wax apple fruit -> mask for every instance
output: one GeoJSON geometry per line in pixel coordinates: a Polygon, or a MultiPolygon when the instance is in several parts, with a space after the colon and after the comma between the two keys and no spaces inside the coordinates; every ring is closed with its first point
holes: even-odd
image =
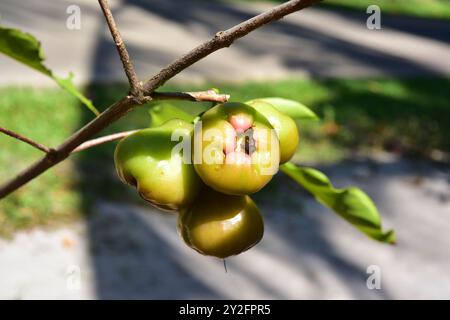
{"type": "Polygon", "coordinates": [[[260,113],[267,118],[267,119],[276,131],[280,142],[280,165],[290,160],[295,153],[298,146],[299,140],[299,134],[297,126],[294,120],[290,117],[277,110],[277,109],[270,104],[264,101],[258,100],[253,100],[245,103],[253,107],[260,113]]]}
{"type": "Polygon", "coordinates": [[[208,186],[220,192],[232,195],[241,195],[255,193],[268,183],[278,170],[279,162],[279,142],[275,131],[268,121],[252,107],[241,103],[225,103],[212,108],[203,114],[194,131],[194,165],[197,173],[208,186]]]}
{"type": "Polygon", "coordinates": [[[141,130],[121,140],[115,149],[115,163],[117,172],[122,181],[130,185],[135,186],[142,197],[160,209],[172,211],[180,209],[188,205],[195,199],[202,184],[193,167],[190,160],[191,154],[185,155],[178,152],[172,152],[173,148],[180,142],[170,140],[175,129],[179,138],[186,139],[190,144],[192,137],[193,125],[182,120],[173,119],[158,127],[141,130]]]}
{"type": "Polygon", "coordinates": [[[204,255],[208,255],[223,258],[238,254],[249,249],[261,240],[264,232],[264,224],[261,216],[259,210],[249,196],[236,196],[226,195],[215,191],[209,188],[201,192],[198,200],[191,207],[180,213],[178,220],[178,230],[180,235],[187,245],[204,255]]]}

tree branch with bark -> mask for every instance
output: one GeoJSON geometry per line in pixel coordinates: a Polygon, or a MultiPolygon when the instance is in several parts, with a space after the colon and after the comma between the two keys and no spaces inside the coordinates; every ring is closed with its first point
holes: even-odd
{"type": "Polygon", "coordinates": [[[37,149],[46,153],[50,152],[49,148],[35,141],[20,134],[7,129],[6,128],[0,127],[0,132],[2,132],[2,133],[18,140],[24,142],[37,149]]]}
{"type": "MultiPolygon", "coordinates": [[[[106,0],[98,0],[106,19],[130,84],[130,95],[124,97],[105,110],[97,117],[69,137],[60,145],[54,149],[49,149],[46,155],[24,170],[11,180],[0,186],[0,199],[14,191],[65,159],[82,144],[125,115],[135,107],[151,100],[153,96],[157,97],[156,89],[185,69],[216,51],[229,46],[236,40],[261,27],[271,22],[278,20],[287,15],[321,1],[322,0],[292,0],[281,4],[263,13],[241,23],[227,30],[217,32],[214,37],[193,49],[161,70],[142,85],[137,78],[133,65],[110,11],[106,0]]],[[[171,98],[195,101],[204,101],[201,97],[187,93],[182,94],[174,94],[171,98]]]]}

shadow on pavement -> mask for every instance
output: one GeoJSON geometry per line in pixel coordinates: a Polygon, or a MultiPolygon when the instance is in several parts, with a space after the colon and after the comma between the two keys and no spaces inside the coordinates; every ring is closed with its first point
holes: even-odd
{"type": "MultiPolygon", "coordinates": [[[[220,261],[201,256],[184,246],[176,233],[174,217],[160,214],[146,204],[128,187],[121,184],[115,175],[113,165],[114,143],[84,153],[76,159],[80,177],[79,191],[83,194],[85,212],[89,213],[87,222],[98,298],[114,298],[281,298],[328,297],[347,296],[361,298],[391,298],[389,283],[381,290],[371,291],[366,288],[366,265],[358,255],[368,251],[365,246],[367,239],[359,237],[356,232],[341,235],[346,239],[347,250],[331,240],[338,235],[331,233],[322,213],[330,214],[318,205],[296,185],[284,177],[278,177],[262,192],[254,196],[265,215],[266,235],[262,243],[245,254],[229,260],[229,274],[225,274],[220,261]],[[350,246],[353,236],[362,241],[356,250],[350,246]]],[[[136,6],[189,28],[190,24],[200,24],[213,33],[249,16],[235,8],[220,4],[199,3],[179,10],[180,1],[131,1],[124,1],[124,6],[136,6]]],[[[287,41],[293,37],[308,42],[314,41],[318,50],[336,52],[377,68],[399,68],[425,73],[429,71],[417,65],[336,40],[326,35],[281,21],[276,25],[268,28],[275,34],[283,35],[287,41]]],[[[100,35],[93,65],[93,73],[108,73],[110,69],[121,70],[114,47],[109,37],[100,35]]],[[[280,56],[289,67],[307,68],[315,75],[321,75],[326,67],[322,62],[309,64],[297,53],[286,52],[280,56]]],[[[139,60],[145,58],[161,65],[173,58],[166,52],[131,47],[131,55],[139,60]]],[[[255,55],[267,53],[268,42],[254,39],[248,43],[242,42],[236,46],[255,55]]],[[[98,105],[104,106],[114,99],[122,89],[112,89],[103,97],[93,85],[90,89],[98,105]]],[[[145,126],[146,121],[140,116],[131,115],[116,126],[122,128],[145,126]]],[[[378,199],[384,199],[384,190],[380,188],[369,192],[378,199]]],[[[388,175],[394,177],[403,174],[395,169],[388,175]]],[[[331,173],[337,171],[336,167],[324,168],[331,173]]],[[[383,212],[383,217],[390,221],[389,212],[383,212]]],[[[338,229],[348,232],[347,226],[338,229]]],[[[91,119],[87,115],[84,122],[91,119]]]]}
{"type": "MultiPolygon", "coordinates": [[[[382,74],[417,75],[427,75],[437,74],[436,70],[403,58],[391,55],[384,52],[342,40],[316,30],[281,20],[274,24],[264,27],[264,37],[258,37],[258,32],[247,37],[245,41],[238,41],[231,47],[256,57],[264,57],[270,54],[274,55],[287,67],[293,70],[302,70],[314,77],[328,76],[333,75],[333,70],[344,65],[349,70],[353,69],[357,73],[359,67],[373,69],[382,74]],[[298,43],[304,43],[304,50],[298,50],[298,43]]],[[[114,14],[119,18],[121,12],[129,8],[136,7],[157,16],[194,33],[200,29],[211,36],[220,30],[224,30],[253,16],[235,6],[222,3],[202,1],[193,1],[191,5],[186,5],[186,1],[178,0],[159,0],[155,1],[133,0],[128,0],[114,10],[114,14]]],[[[447,31],[450,27],[450,22],[418,19],[384,16],[383,26],[412,34],[416,34],[429,38],[437,37],[441,41],[448,42],[449,38],[447,31]]],[[[114,74],[120,70],[120,63],[117,59],[113,44],[108,34],[103,33],[97,43],[96,58],[93,67],[93,74],[104,75],[114,74]]],[[[155,47],[140,48],[129,44],[130,55],[137,61],[137,65],[146,66],[162,66],[177,58],[178,54],[155,47]]],[[[191,68],[206,78],[213,78],[215,73],[220,72],[220,65],[215,68],[197,68],[194,64],[191,68]]],[[[345,17],[354,21],[359,21],[365,27],[363,15],[350,12],[341,12],[345,17]]],[[[161,30],[148,30],[144,32],[164,32],[161,30]]]]}
{"type": "MultiPolygon", "coordinates": [[[[160,213],[141,200],[133,189],[121,183],[114,172],[113,155],[115,142],[80,153],[76,159],[79,178],[79,189],[82,194],[84,209],[87,215],[88,234],[97,296],[102,299],[117,298],[196,298],[200,299],[245,298],[272,298],[281,299],[304,298],[315,296],[324,298],[325,292],[330,298],[342,294],[360,298],[390,298],[388,285],[381,291],[371,291],[366,288],[366,268],[361,262],[343,254],[333,243],[322,223],[313,213],[318,210],[328,216],[329,212],[319,206],[297,185],[283,176],[277,176],[265,190],[254,196],[265,216],[266,234],[262,243],[247,253],[228,260],[229,273],[224,272],[221,261],[201,256],[184,245],[177,235],[175,216],[160,213]],[[335,294],[332,289],[336,284],[326,282],[327,273],[340,284],[335,294]]],[[[117,125],[143,126],[131,117],[117,125]]],[[[100,97],[104,102],[96,101],[98,105],[104,105],[113,97],[106,94],[100,97]]],[[[107,91],[116,94],[121,90],[113,88],[107,91]]],[[[86,112],[86,121],[92,117],[86,112]]],[[[93,86],[90,90],[101,92],[93,86]]]]}

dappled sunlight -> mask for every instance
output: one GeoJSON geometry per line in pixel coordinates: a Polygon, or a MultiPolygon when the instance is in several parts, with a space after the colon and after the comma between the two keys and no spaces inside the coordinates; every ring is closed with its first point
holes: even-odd
{"type": "MultiPolygon", "coordinates": [[[[242,41],[237,41],[230,49],[220,51],[186,70],[174,79],[200,82],[206,80],[235,81],[250,80],[277,79],[294,76],[300,77],[333,76],[365,76],[427,74],[449,74],[448,65],[442,57],[448,56],[449,47],[446,42],[449,28],[446,21],[421,20],[412,22],[402,17],[383,16],[383,33],[365,29],[366,13],[337,13],[318,8],[312,8],[257,31],[242,41]],[[323,20],[330,21],[322,25],[323,20]]],[[[214,34],[248,18],[272,4],[253,7],[221,2],[196,1],[194,6],[184,0],[169,0],[147,1],[112,1],[112,8],[140,77],[147,78],[177,57],[199,44],[211,38],[214,34]],[[143,36],[140,30],[163,30],[164,32],[148,32],[143,36]]],[[[27,31],[32,31],[43,42],[50,66],[59,74],[63,75],[70,71],[75,71],[77,83],[93,81],[125,81],[124,76],[111,39],[102,27],[104,21],[96,2],[84,1],[80,3],[83,14],[82,29],[75,33],[60,27],[65,17],[65,9],[71,2],[67,0],[55,2],[48,0],[37,3],[30,0],[25,1],[3,0],[0,7],[5,24],[19,24],[27,31]],[[71,42],[66,42],[62,53],[60,43],[54,39],[70,37],[71,42]]],[[[19,75],[14,70],[18,67],[1,61],[0,67],[10,75],[8,81],[23,84],[24,81],[50,83],[47,79],[24,67],[19,75]]]]}
{"type": "MultiPolygon", "coordinates": [[[[262,137],[258,122],[237,113],[225,116],[232,130],[229,138],[217,139],[221,132],[210,134],[220,142],[211,158],[225,160],[226,171],[215,162],[202,177],[202,167],[189,167],[178,153],[172,154],[168,142],[173,128],[149,141],[144,135],[138,148],[133,144],[125,159],[140,158],[136,176],[128,172],[121,177],[136,188],[121,183],[116,141],[77,154],[0,202],[0,235],[11,235],[10,239],[0,239],[0,299],[121,299],[393,299],[450,298],[449,256],[450,238],[450,186],[449,83],[449,22],[384,15],[382,30],[368,30],[365,24],[366,12],[333,11],[315,7],[266,26],[186,69],[157,91],[200,91],[215,87],[235,101],[246,101],[259,97],[279,97],[299,101],[323,120],[307,122],[313,118],[296,115],[287,142],[293,154],[297,145],[292,133],[300,134],[300,144],[292,161],[301,166],[311,165],[323,172],[304,178],[302,168],[291,167],[307,183],[298,182],[281,173],[272,178],[274,166],[279,169],[282,134],[267,129],[271,137],[262,137]],[[200,254],[184,243],[177,231],[178,214],[159,211],[143,199],[167,208],[190,211],[210,196],[206,212],[219,208],[217,216],[201,215],[192,224],[203,232],[199,237],[213,248],[215,255],[224,257],[257,243],[253,248],[224,260],[200,254]],[[186,196],[206,185],[228,194],[221,199],[204,192],[175,207],[154,200],[155,190],[169,196],[186,196]],[[354,186],[366,191],[378,208],[384,226],[380,227],[377,210],[361,191],[347,202],[336,200],[344,192],[330,187],[327,175],[335,188],[354,186]],[[383,229],[397,232],[395,247],[369,239],[362,231],[379,240],[383,229]],[[381,289],[370,289],[367,281],[373,267],[381,269],[381,289]],[[264,238],[259,212],[248,198],[228,196],[249,194],[260,209],[264,220],[264,238]],[[335,210],[340,216],[320,204],[320,200],[335,210]],[[210,241],[217,232],[217,244],[210,241]],[[315,192],[316,200],[305,189],[315,192]]],[[[65,27],[67,1],[1,0],[2,23],[34,34],[42,41],[48,65],[60,77],[74,70],[76,83],[84,83],[87,97],[101,110],[128,93],[122,66],[97,2],[81,0],[82,28],[76,32],[65,27]]],[[[216,34],[268,8],[273,4],[217,1],[153,0],[111,1],[113,11],[140,79],[146,79],[176,58],[216,34]]],[[[7,87],[0,90],[0,125],[33,138],[52,149],[93,119],[93,114],[60,90],[7,87]]],[[[95,135],[156,126],[159,117],[154,102],[149,100],[106,128],[94,120],[94,131],[82,131],[75,143],[95,135]]],[[[7,181],[43,154],[6,136],[0,136],[0,178],[7,181]]],[[[0,59],[0,84],[43,86],[48,82],[23,66],[0,59]]],[[[175,107],[182,107],[190,127],[200,118],[193,119],[212,105],[188,95],[191,100],[173,102],[173,117],[182,117],[175,107]]],[[[119,106],[97,120],[106,124],[122,115],[119,106]]],[[[72,150],[53,153],[49,151],[43,162],[63,159],[72,150]]],[[[163,82],[180,70],[173,66],[166,69],[167,75],[153,80],[163,82]]],[[[187,231],[187,214],[180,230],[187,231]]],[[[189,58],[180,64],[182,69],[192,62],[189,58]]],[[[156,100],[158,94],[146,92],[156,100]]],[[[160,113],[161,124],[167,118],[160,113]]]]}

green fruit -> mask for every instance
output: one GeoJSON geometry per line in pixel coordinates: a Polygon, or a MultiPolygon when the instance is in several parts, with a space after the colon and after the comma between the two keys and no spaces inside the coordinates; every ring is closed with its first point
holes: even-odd
{"type": "Polygon", "coordinates": [[[121,140],[115,149],[115,164],[117,172],[122,181],[130,185],[135,186],[142,197],[160,209],[171,211],[178,210],[190,204],[195,199],[202,184],[193,167],[190,160],[192,154],[183,155],[174,147],[179,144],[178,139],[171,140],[172,134],[176,130],[177,136],[191,144],[193,125],[182,120],[174,119],[167,122],[159,127],[141,130],[121,140]]]}
{"type": "Polygon", "coordinates": [[[280,142],[280,165],[290,160],[294,155],[299,143],[299,132],[295,121],[290,117],[277,110],[277,109],[267,102],[255,99],[246,103],[256,109],[259,113],[266,117],[267,119],[276,131],[280,142]]]}
{"type": "Polygon", "coordinates": [[[178,230],[180,235],[187,245],[202,254],[223,258],[239,254],[249,249],[258,243],[262,239],[264,231],[264,225],[262,217],[259,210],[249,196],[236,196],[226,195],[205,187],[198,199],[191,207],[180,213],[178,220],[178,230]]]}
{"type": "Polygon", "coordinates": [[[194,165],[196,171],[205,184],[220,192],[232,195],[239,195],[250,194],[258,191],[269,182],[278,170],[279,164],[279,142],[275,131],[268,121],[252,107],[241,103],[225,103],[214,107],[203,114],[196,126],[201,125],[201,131],[198,126],[194,131],[194,165]]]}

